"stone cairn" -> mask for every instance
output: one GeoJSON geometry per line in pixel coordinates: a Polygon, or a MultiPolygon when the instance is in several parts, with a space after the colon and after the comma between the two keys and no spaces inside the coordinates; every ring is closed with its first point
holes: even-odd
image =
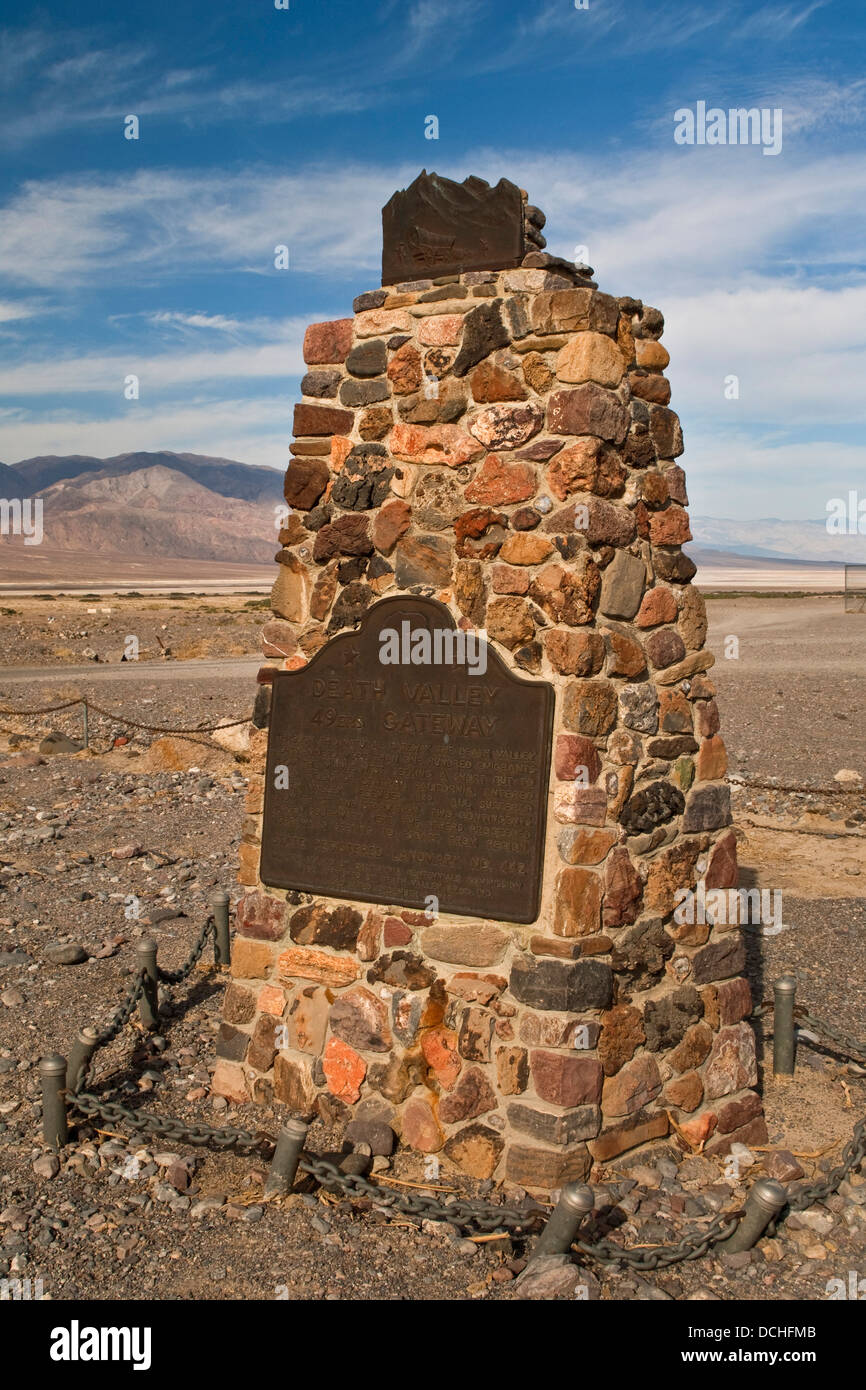
{"type": "MultiPolygon", "coordinates": [[[[638,300],[600,293],[590,271],[544,252],[543,213],[526,206],[525,255],[519,268],[447,275],[379,288],[354,300],[354,317],[310,326],[284,495],[292,510],[280,535],[279,568],[262,650],[277,668],[299,669],[336,633],[353,626],[379,597],[403,592],[439,598],[464,630],[483,629],[507,663],[554,685],[556,709],[541,911],[530,927],[337,900],[270,888],[258,879],[267,729],[254,731],[233,959],[213,1087],[231,1101],[283,1105],[293,1114],[347,1122],[347,1135],[386,1153],[394,1136],[420,1154],[438,1154],[469,1175],[547,1193],[634,1148],[675,1133],[686,1147],[724,1155],[733,1141],[765,1142],[742,934],[737,926],[674,919],[677,890],[729,888],[737,884],[736,848],[706,633],[705,607],[681,544],[690,539],[679,419],[670,408],[662,314],[638,300]]],[[[322,816],[340,787],[322,786],[322,816]]],[[[258,709],[267,707],[267,668],[262,670],[258,709]]]]}

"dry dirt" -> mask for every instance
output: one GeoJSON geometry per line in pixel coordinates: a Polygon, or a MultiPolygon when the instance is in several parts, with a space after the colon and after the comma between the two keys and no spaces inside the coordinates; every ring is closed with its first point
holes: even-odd
{"type": "MultiPolygon", "coordinates": [[[[106,1020],[129,981],[138,935],[154,934],[169,968],[184,960],[217,884],[233,890],[246,765],[210,744],[134,734],[130,742],[105,754],[123,728],[93,717],[94,751],[21,760],[51,728],[80,736],[79,711],[49,717],[0,716],[0,1278],[41,1278],[50,1297],[161,1299],[511,1299],[532,1292],[518,1280],[533,1241],[471,1241],[447,1223],[422,1228],[361,1203],[337,1199],[310,1184],[281,1204],[262,1201],[263,1162],[157,1139],[146,1146],[80,1124],[54,1178],[33,1171],[45,1152],[40,1137],[37,1059],[54,1048],[65,1054],[79,1025],[106,1020]],[[80,944],[86,959],[78,965],[55,964],[53,947],[80,944]],[[164,1163],[172,1154],[190,1161],[187,1186],[164,1163]]],[[[778,974],[797,972],[799,1002],[843,1031],[862,1038],[866,987],[864,797],[837,795],[832,775],[842,767],[864,770],[863,678],[866,626],[837,622],[832,608],[775,599],[711,603],[713,645],[728,633],[740,634],[740,660],[716,663],[723,725],[738,771],[776,788],[735,787],[745,885],[783,891],[785,930],[772,937],[748,930],[749,972],[756,1000],[767,997],[778,974]],[[767,701],[790,702],[788,717],[767,718],[767,701]],[[791,747],[800,739],[812,750],[807,766],[791,747]]],[[[591,1262],[571,1271],[557,1296],[574,1298],[576,1282],[601,1299],[826,1299],[829,1279],[866,1274],[866,1177],[854,1173],[849,1186],[781,1226],[745,1258],[714,1255],[643,1276],[591,1262]]],[[[207,1091],[225,977],[198,973],[190,996],[180,989],[165,1016],[164,1038],[148,1041],[131,1025],[101,1058],[96,1073],[129,1104],[186,1120],[278,1130],[280,1113],[216,1108],[207,1091]]],[[[762,1150],[737,1177],[723,1161],[691,1156],[666,1142],[595,1173],[612,1240],[634,1244],[668,1242],[708,1224],[717,1210],[735,1209],[768,1157],[762,1150]]],[[[825,1177],[866,1108],[866,1076],[829,1045],[800,1042],[795,1079],[772,1078],[770,1020],[758,1020],[770,1148],[793,1149],[808,1180],[825,1177]]],[[[254,689],[241,663],[195,677],[169,662],[158,672],[100,672],[99,695],[111,708],[133,709],[150,723],[188,726],[248,716],[254,689]]],[[[0,683],[0,705],[35,708],[64,686],[62,671],[0,683]]],[[[378,1176],[384,1189],[429,1187],[420,1158],[399,1153],[378,1176]]],[[[202,611],[189,604],[159,610],[173,634],[187,635],[202,611]]],[[[317,1123],[309,1140],[316,1152],[339,1150],[340,1132],[317,1123]]],[[[440,1187],[471,1193],[479,1190],[443,1165],[440,1187]]],[[[257,613],[246,614],[227,604],[238,631],[255,631],[257,613]]]]}

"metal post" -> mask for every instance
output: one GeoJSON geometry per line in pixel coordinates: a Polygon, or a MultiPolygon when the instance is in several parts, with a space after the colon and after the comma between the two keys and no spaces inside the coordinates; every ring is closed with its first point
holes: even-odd
{"type": "Polygon", "coordinates": [[[142,1026],[150,1031],[158,1028],[158,985],[157,962],[157,941],[143,936],[139,941],[136,948],[139,969],[145,970],[146,976],[144,990],[139,999],[139,1016],[142,1026]]]}
{"type": "Polygon", "coordinates": [[[774,1075],[793,1076],[795,1068],[795,1042],[794,1011],[796,984],[796,976],[786,975],[774,982],[774,1032],[773,1069],[774,1075]]]}
{"type": "Polygon", "coordinates": [[[70,1054],[66,1074],[66,1087],[69,1092],[74,1093],[78,1091],[97,1045],[98,1040],[96,1031],[89,1027],[83,1027],[78,1033],[70,1054]]]}
{"type": "Polygon", "coordinates": [[[557,1206],[548,1220],[532,1255],[530,1263],[544,1256],[568,1254],[583,1218],[594,1208],[594,1195],[590,1186],[570,1182],[562,1188],[557,1206]]]}
{"type": "Polygon", "coordinates": [[[294,1183],[298,1166],[309,1126],[305,1122],[292,1118],[281,1129],[272,1160],[270,1172],[264,1190],[265,1195],[284,1195],[290,1191],[294,1183]]]}
{"type": "Polygon", "coordinates": [[[46,1143],[52,1149],[62,1148],[67,1142],[67,1117],[65,1099],[66,1060],[60,1055],[55,1053],[43,1057],[39,1064],[42,1092],[43,1136],[46,1143]]]}
{"type": "Polygon", "coordinates": [[[89,748],[89,713],[87,700],[83,699],[83,727],[84,749],[89,748]]]}
{"type": "Polygon", "coordinates": [[[211,897],[211,902],[215,923],[214,953],[215,963],[219,966],[229,966],[231,962],[231,955],[229,921],[229,893],[223,889],[216,889],[211,897]]]}
{"type": "Polygon", "coordinates": [[[775,1179],[763,1178],[755,1183],[747,1196],[745,1213],[733,1234],[725,1241],[719,1243],[715,1249],[729,1253],[740,1253],[753,1248],[773,1219],[777,1216],[788,1200],[786,1188],[775,1179]]]}

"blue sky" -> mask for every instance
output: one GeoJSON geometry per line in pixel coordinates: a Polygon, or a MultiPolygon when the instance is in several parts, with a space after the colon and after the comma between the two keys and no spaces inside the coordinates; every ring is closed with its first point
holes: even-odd
{"type": "Polygon", "coordinates": [[[305,323],[351,313],[352,297],[379,284],[380,206],[424,166],[450,176],[511,177],[547,212],[550,250],[570,257],[583,245],[603,290],[642,298],[665,312],[674,406],[683,419],[692,509],[698,516],[824,518],[826,499],[866,485],[862,438],[866,415],[866,170],[863,0],[700,0],[589,0],[588,10],[564,0],[295,0],[286,12],[269,0],[79,1],[71,8],[2,2],[0,30],[0,460],[9,463],[44,453],[100,455],[170,447],[284,468],[305,323]],[[784,145],[776,158],[753,146],[680,146],[674,142],[674,111],[697,104],[782,108],[784,145]],[[140,377],[140,400],[125,401],[122,382],[132,372],[140,377]],[[291,269],[272,267],[277,243],[290,247],[291,269]],[[124,139],[124,118],[139,117],[139,140],[124,139]],[[439,141],[425,139],[425,116],[439,117],[439,141]],[[739,399],[725,399],[725,377],[739,377],[739,399]]]}

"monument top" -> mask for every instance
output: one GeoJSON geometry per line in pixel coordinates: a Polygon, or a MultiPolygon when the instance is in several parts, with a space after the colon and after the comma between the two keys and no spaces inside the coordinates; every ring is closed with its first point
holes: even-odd
{"type": "Polygon", "coordinates": [[[478,177],[469,176],[462,184],[424,170],[407,189],[396,191],[383,210],[383,285],[427,278],[473,271],[519,267],[528,249],[522,192],[516,185],[503,177],[494,188],[478,177]]]}

